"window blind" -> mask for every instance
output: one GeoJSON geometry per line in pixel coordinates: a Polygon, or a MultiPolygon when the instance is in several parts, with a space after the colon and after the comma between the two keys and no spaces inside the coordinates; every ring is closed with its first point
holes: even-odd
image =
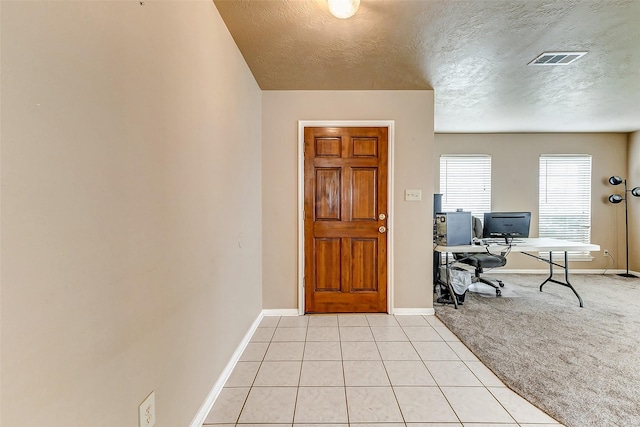
{"type": "MultiPolygon", "coordinates": [[[[592,160],[590,155],[541,155],[539,169],[539,236],[555,238],[585,243],[590,243],[591,211],[591,180],[592,160]]],[[[570,252],[569,254],[572,258],[581,257],[590,258],[589,252],[570,252]]]]}
{"type": "Polygon", "coordinates": [[[453,211],[460,209],[471,212],[473,216],[477,216],[483,221],[483,213],[491,211],[491,155],[443,155],[440,158],[440,193],[442,193],[442,211],[453,211]]]}

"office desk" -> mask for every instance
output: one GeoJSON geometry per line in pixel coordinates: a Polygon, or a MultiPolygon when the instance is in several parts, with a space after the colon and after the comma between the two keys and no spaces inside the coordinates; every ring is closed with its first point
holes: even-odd
{"type": "MultiPolygon", "coordinates": [[[[579,294],[569,281],[569,271],[568,252],[573,251],[599,251],[601,246],[593,244],[587,244],[551,238],[522,238],[514,240],[514,244],[510,246],[504,243],[485,245],[435,246],[434,251],[442,253],[487,253],[500,254],[506,252],[522,253],[547,263],[549,266],[549,275],[540,286],[541,293],[544,286],[547,282],[552,282],[570,288],[578,298],[580,307],[583,307],[583,301],[579,294]],[[564,283],[553,278],[553,267],[555,266],[564,269],[564,283]],[[564,265],[553,262],[553,252],[564,252],[564,265]],[[532,253],[535,252],[549,252],[548,259],[532,253]]],[[[450,284],[447,277],[447,284],[450,290],[455,307],[457,308],[457,302],[450,284]]],[[[449,263],[447,259],[447,270],[449,270],[452,263],[456,262],[455,260],[449,263]]]]}

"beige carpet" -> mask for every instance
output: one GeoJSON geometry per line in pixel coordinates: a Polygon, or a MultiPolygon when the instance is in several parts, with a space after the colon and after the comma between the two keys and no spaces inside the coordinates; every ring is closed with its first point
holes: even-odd
{"type": "Polygon", "coordinates": [[[640,279],[623,278],[615,275],[571,275],[571,281],[584,300],[584,308],[580,308],[577,299],[570,289],[548,282],[540,293],[538,287],[547,276],[506,274],[500,276],[504,281],[511,297],[491,298],[475,293],[468,293],[464,305],[457,310],[451,305],[444,306],[434,303],[436,314],[470,349],[512,389],[568,427],[605,426],[640,426],[640,279]]]}

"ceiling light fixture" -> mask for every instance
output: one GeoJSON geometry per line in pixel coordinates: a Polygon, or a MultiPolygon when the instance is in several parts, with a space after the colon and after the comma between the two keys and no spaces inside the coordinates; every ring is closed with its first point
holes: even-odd
{"type": "Polygon", "coordinates": [[[338,18],[345,19],[349,18],[355,14],[358,9],[361,0],[327,0],[328,7],[331,14],[338,18]]]}
{"type": "Polygon", "coordinates": [[[546,66],[559,65],[568,65],[574,62],[583,56],[588,53],[585,51],[580,52],[544,52],[531,61],[528,65],[542,65],[546,66]]]}

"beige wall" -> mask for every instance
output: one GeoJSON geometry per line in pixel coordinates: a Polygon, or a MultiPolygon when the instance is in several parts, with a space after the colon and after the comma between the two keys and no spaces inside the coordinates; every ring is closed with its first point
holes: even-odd
{"type": "Polygon", "coordinates": [[[211,0],[194,1],[100,2],[58,1],[2,1],[2,216],[1,423],[3,427],[50,426],[138,427],[137,407],[152,390],[156,391],[157,427],[187,426],[262,307],[261,282],[261,93],[211,0]]]}
{"type": "MultiPolygon", "coordinates": [[[[640,199],[630,195],[629,206],[629,266],[630,270],[640,273],[640,199]]],[[[628,140],[629,142],[628,159],[628,181],[630,189],[640,185],[640,131],[629,134],[628,140]]]]}
{"type": "Polygon", "coordinates": [[[395,217],[393,221],[394,232],[395,308],[419,308],[432,307],[431,267],[432,263],[432,193],[434,172],[430,169],[433,145],[433,122],[434,112],[432,91],[264,91],[263,97],[263,304],[266,309],[296,308],[298,304],[297,287],[297,182],[297,128],[299,120],[395,120],[395,217]],[[403,189],[423,189],[423,202],[403,202],[403,189]]]}
{"type": "MultiPolygon", "coordinates": [[[[492,209],[496,211],[524,210],[532,212],[531,237],[537,236],[538,188],[538,171],[540,154],[592,154],[592,219],[591,242],[600,245],[602,249],[609,249],[615,258],[617,263],[611,268],[624,268],[624,210],[619,206],[608,204],[607,197],[618,189],[608,184],[608,178],[612,175],[625,176],[627,169],[627,136],[623,134],[435,134],[435,150],[433,161],[435,190],[439,188],[439,158],[441,154],[490,154],[492,158],[492,209]]],[[[544,265],[521,254],[510,254],[508,269],[547,269],[544,265]]],[[[583,269],[603,269],[611,264],[610,259],[601,253],[592,253],[593,261],[572,263],[572,268],[583,269]]]]}
{"type": "MultiPolygon", "coordinates": [[[[603,201],[612,189],[605,183],[609,174],[626,174],[626,139],[619,135],[437,135],[434,149],[432,91],[260,92],[211,1],[139,2],[0,1],[1,35],[1,240],[0,423],[3,427],[44,426],[137,426],[137,406],[154,389],[159,427],[187,426],[261,308],[297,308],[297,120],[395,120],[394,253],[395,308],[431,308],[431,195],[437,184],[437,156],[445,152],[487,152],[505,168],[498,173],[519,178],[494,181],[494,191],[510,196],[494,200],[496,209],[536,208],[535,186],[523,171],[535,172],[539,152],[590,152],[594,159],[594,242],[621,252],[623,215],[603,201]],[[406,188],[423,190],[422,203],[403,202],[403,192],[406,188]],[[527,155],[526,166],[509,163],[515,153],[527,155]],[[607,230],[619,230],[613,238],[607,230]]],[[[629,178],[640,183],[640,140],[637,133],[629,137],[629,178]]],[[[598,256],[589,268],[606,265],[598,256]]],[[[635,236],[640,226],[634,218],[635,236]]]]}

